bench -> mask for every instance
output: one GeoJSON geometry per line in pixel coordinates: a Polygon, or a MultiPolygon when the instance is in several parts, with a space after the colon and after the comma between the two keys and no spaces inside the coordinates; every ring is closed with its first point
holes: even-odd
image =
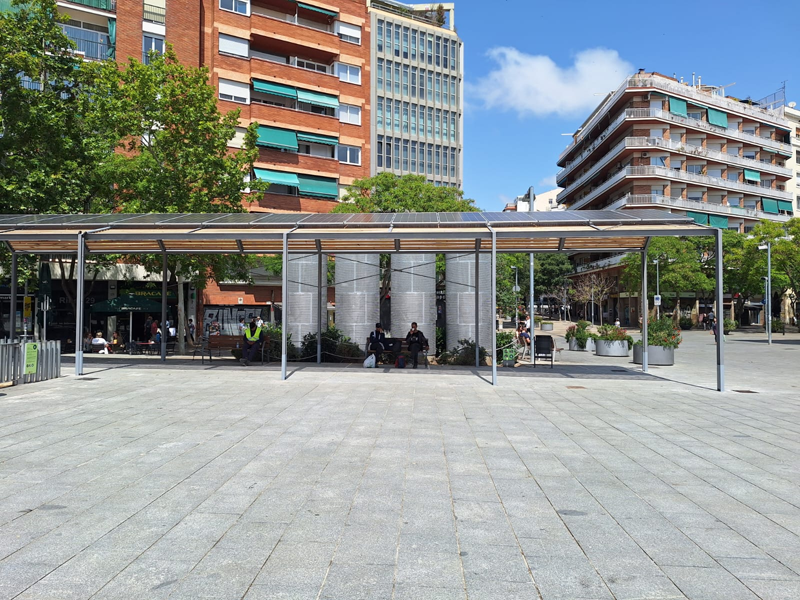
{"type": "MultiPolygon", "coordinates": [[[[389,355],[391,358],[391,364],[393,364],[397,356],[403,352],[409,352],[406,338],[388,337],[386,339],[385,349],[380,353],[383,355],[389,355]]],[[[423,348],[420,352],[423,364],[428,365],[427,356],[427,351],[423,348]]],[[[365,357],[376,352],[369,350],[369,336],[366,340],[366,348],[365,357]]]]}
{"type": "MultiPolygon", "coordinates": [[[[211,362],[212,355],[215,351],[217,356],[221,358],[223,350],[229,355],[233,349],[239,348],[243,348],[244,344],[243,338],[239,336],[223,335],[213,335],[202,338],[200,346],[195,348],[193,352],[193,361],[198,352],[201,354],[201,361],[204,365],[204,360],[207,355],[211,362]]],[[[265,353],[266,355],[266,363],[270,362],[269,350],[270,340],[268,336],[262,336],[261,355],[261,362],[264,363],[265,353]]]]}

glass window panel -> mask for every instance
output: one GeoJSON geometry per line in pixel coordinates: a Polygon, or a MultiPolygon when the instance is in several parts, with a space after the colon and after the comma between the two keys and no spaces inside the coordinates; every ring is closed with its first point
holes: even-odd
{"type": "Polygon", "coordinates": [[[400,170],[400,138],[394,138],[394,170],[400,170]]]}
{"type": "Polygon", "coordinates": [[[408,60],[409,56],[409,28],[404,26],[402,35],[403,51],[403,58],[408,60]]]}
{"type": "Polygon", "coordinates": [[[403,133],[409,133],[409,105],[408,101],[403,103],[402,125],[402,129],[403,133]]]}
{"type": "Polygon", "coordinates": [[[384,43],[383,39],[384,35],[384,20],[378,20],[377,24],[376,43],[378,52],[382,52],[384,43]]]}

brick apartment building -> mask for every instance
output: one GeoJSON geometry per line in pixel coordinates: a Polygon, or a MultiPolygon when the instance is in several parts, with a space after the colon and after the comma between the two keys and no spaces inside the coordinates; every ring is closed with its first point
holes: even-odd
{"type": "MultiPolygon", "coordinates": [[[[557,183],[564,188],[558,195],[558,202],[569,210],[651,208],[688,215],[701,224],[748,233],[761,219],[784,222],[794,215],[794,189],[789,121],[781,98],[770,98],[760,102],[741,101],[727,94],[725,88],[685,82],[661,74],[640,72],[627,79],[605,98],[575,133],[572,141],[558,159],[557,183]]],[[[606,256],[584,254],[573,257],[579,272],[601,271],[617,277],[622,255],[606,256]]],[[[623,291],[615,295],[620,299],[627,297],[623,291]]]]}

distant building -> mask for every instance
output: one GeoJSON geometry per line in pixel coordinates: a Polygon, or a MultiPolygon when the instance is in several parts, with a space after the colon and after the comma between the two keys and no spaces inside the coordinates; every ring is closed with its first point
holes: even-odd
{"type": "Polygon", "coordinates": [[[557,188],[538,194],[534,193],[534,188],[530,187],[525,194],[519,196],[511,203],[507,204],[503,211],[507,211],[528,212],[532,210],[539,211],[564,210],[564,207],[559,205],[557,201],[557,196],[563,189],[557,188]]]}
{"type": "Polygon", "coordinates": [[[787,160],[787,167],[791,169],[793,178],[789,185],[789,189],[794,196],[795,212],[800,212],[800,110],[796,109],[796,102],[791,102],[785,109],[785,115],[790,124],[792,149],[792,157],[787,160]]]}

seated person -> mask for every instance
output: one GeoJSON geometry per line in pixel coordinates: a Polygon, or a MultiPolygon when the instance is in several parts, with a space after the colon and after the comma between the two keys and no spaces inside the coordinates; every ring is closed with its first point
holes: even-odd
{"type": "Polygon", "coordinates": [[[428,342],[423,333],[417,327],[417,323],[412,321],[411,328],[407,334],[406,340],[412,359],[413,368],[417,369],[418,363],[418,354],[423,348],[427,350],[428,348],[428,342]]]}
{"type": "Polygon", "coordinates": [[[101,345],[103,346],[99,353],[105,354],[109,354],[109,343],[104,339],[101,331],[98,331],[95,338],[94,337],[91,341],[92,346],[97,345],[101,345]]]}
{"type": "Polygon", "coordinates": [[[380,323],[376,323],[374,331],[370,333],[368,341],[368,353],[373,351],[376,355],[376,360],[379,360],[382,353],[385,349],[386,345],[386,338],[380,323]]]}
{"type": "Polygon", "coordinates": [[[260,350],[262,341],[262,329],[257,326],[255,319],[253,319],[248,327],[244,328],[243,337],[244,344],[242,351],[242,357],[239,361],[246,366],[249,366],[259,350],[260,350]]]}
{"type": "Polygon", "coordinates": [[[531,343],[531,337],[529,332],[523,328],[519,332],[518,336],[520,344],[524,344],[525,346],[530,347],[531,343]]]}

